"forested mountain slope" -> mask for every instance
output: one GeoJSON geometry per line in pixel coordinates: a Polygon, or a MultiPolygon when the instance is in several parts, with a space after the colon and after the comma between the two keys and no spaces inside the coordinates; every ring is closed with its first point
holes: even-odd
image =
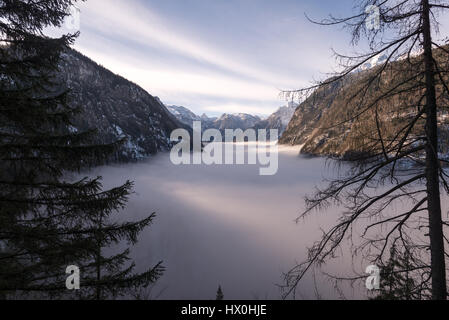
{"type": "Polygon", "coordinates": [[[123,147],[121,153],[118,157],[123,161],[134,160],[144,158],[163,150],[167,150],[170,146],[170,133],[177,128],[186,127],[172,115],[158,98],[151,95],[137,85],[113,73],[76,51],[68,50],[63,56],[60,66],[62,82],[66,84],[71,91],[73,105],[81,107],[82,113],[76,118],[73,130],[97,129],[99,142],[108,143],[124,137],[128,140],[123,147]]]}
{"type": "MultiPolygon", "coordinates": [[[[404,60],[399,60],[391,63],[382,70],[383,66],[376,66],[370,69],[350,74],[344,78],[323,86],[316,90],[304,101],[297,108],[286,130],[280,140],[280,144],[303,145],[301,152],[305,154],[333,156],[340,158],[349,157],[353,154],[366,153],[379,148],[378,141],[378,129],[386,141],[394,136],[404,125],[418,114],[420,101],[422,93],[412,87],[406,88],[400,84],[410,75],[407,71],[408,63],[404,60]],[[371,86],[367,91],[360,94],[372,75],[383,70],[382,82],[371,86]],[[377,102],[379,95],[390,93],[392,97],[377,102]],[[371,106],[368,111],[363,109],[367,106],[371,106]]],[[[442,143],[440,153],[447,154],[449,149],[449,123],[448,112],[449,100],[440,82],[437,86],[438,104],[439,136],[442,143]]],[[[441,68],[449,69],[449,62],[441,50],[435,50],[434,56],[441,68]]],[[[413,135],[417,136],[421,133],[414,130],[413,135]]],[[[423,123],[415,127],[425,128],[423,123]]],[[[420,55],[412,59],[423,59],[420,55]]]]}

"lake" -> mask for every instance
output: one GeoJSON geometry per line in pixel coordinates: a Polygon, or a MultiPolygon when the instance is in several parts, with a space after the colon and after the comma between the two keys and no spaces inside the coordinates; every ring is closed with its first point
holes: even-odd
{"type": "MultiPolygon", "coordinates": [[[[278,285],[283,283],[283,273],[305,258],[308,247],[321,236],[320,228],[328,229],[338,218],[338,209],[331,209],[315,214],[303,221],[294,223],[304,206],[302,197],[313,192],[314,187],[333,174],[334,168],[326,165],[326,160],[319,158],[306,158],[299,155],[299,148],[279,146],[279,168],[276,174],[271,176],[259,176],[259,165],[173,165],[168,153],[162,153],[142,163],[97,168],[90,174],[103,176],[105,188],[118,185],[128,179],[135,182],[135,192],[122,215],[125,220],[141,219],[153,211],[158,214],[152,226],[141,233],[139,244],[133,248],[133,256],[140,270],[162,260],[167,271],[148,294],[152,299],[214,299],[219,285],[223,288],[225,299],[280,299],[281,295],[278,285]]],[[[320,276],[309,275],[301,284],[298,298],[309,299],[317,298],[316,290],[322,298],[336,298],[337,294],[330,283],[320,276]]],[[[343,272],[351,266],[350,259],[344,258],[328,267],[331,272],[343,272]]],[[[252,144],[246,152],[251,152],[252,144]]]]}

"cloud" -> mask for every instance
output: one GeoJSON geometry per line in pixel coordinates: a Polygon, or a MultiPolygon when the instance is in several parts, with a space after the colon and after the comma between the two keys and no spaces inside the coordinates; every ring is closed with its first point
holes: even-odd
{"type": "Polygon", "coordinates": [[[247,61],[244,62],[236,61],[232,55],[226,54],[219,52],[207,44],[190,37],[183,35],[181,31],[145,6],[134,0],[127,1],[127,2],[112,0],[98,0],[86,4],[81,10],[86,14],[86,20],[82,22],[90,29],[97,30],[112,36],[123,38],[148,47],[161,47],[167,50],[171,50],[183,55],[196,59],[201,62],[217,66],[234,73],[255,80],[267,82],[276,87],[288,86],[297,82],[297,78],[280,77],[275,73],[265,71],[259,68],[250,66],[247,61]]]}
{"type": "MultiPolygon", "coordinates": [[[[190,70],[180,70],[167,67],[163,68],[157,67],[151,64],[143,61],[138,64],[132,59],[127,59],[120,61],[114,57],[104,53],[85,48],[81,50],[96,61],[100,61],[112,71],[121,75],[137,83],[154,94],[156,94],[165,100],[175,96],[182,99],[182,96],[194,96],[198,97],[203,96],[215,97],[215,99],[242,100],[248,101],[252,104],[256,103],[261,104],[275,101],[276,105],[282,102],[278,99],[279,93],[278,89],[272,86],[258,82],[254,82],[240,78],[228,76],[210,71],[194,72],[190,70]]],[[[241,104],[240,106],[243,113],[250,110],[257,111],[253,107],[241,104]]],[[[271,111],[265,110],[259,110],[259,113],[268,113],[271,111]]],[[[204,110],[213,110],[210,108],[205,108],[204,110]]],[[[227,108],[221,111],[227,111],[227,108]]]]}
{"type": "MultiPolygon", "coordinates": [[[[279,100],[280,89],[294,89],[309,84],[310,74],[331,54],[309,47],[301,47],[303,42],[314,37],[313,32],[300,30],[282,34],[293,23],[298,23],[298,19],[291,19],[287,17],[281,21],[251,21],[241,20],[243,15],[228,23],[233,25],[233,30],[218,30],[202,21],[198,22],[196,29],[187,22],[179,23],[174,11],[165,12],[165,16],[150,6],[151,1],[94,0],[80,4],[81,14],[81,36],[74,47],[109,69],[140,85],[151,94],[159,96],[163,101],[172,104],[184,105],[196,112],[248,112],[260,114],[268,114],[276,110],[283,102],[279,100]],[[252,34],[245,29],[240,33],[234,33],[240,26],[244,29],[252,23],[258,34],[252,34]],[[207,41],[212,38],[225,34],[231,42],[207,41]],[[245,49],[240,50],[243,42],[245,49]],[[193,96],[199,100],[191,100],[193,96]],[[295,34],[301,35],[296,39],[295,34]]],[[[262,7],[257,9],[261,12],[266,8],[262,7]]]]}

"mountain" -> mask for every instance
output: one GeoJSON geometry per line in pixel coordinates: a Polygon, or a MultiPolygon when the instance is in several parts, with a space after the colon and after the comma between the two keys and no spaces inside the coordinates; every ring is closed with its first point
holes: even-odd
{"type": "Polygon", "coordinates": [[[388,58],[388,55],[384,54],[380,55],[378,55],[372,58],[361,66],[360,69],[362,71],[370,69],[375,67],[386,62],[388,58]]]}
{"type": "Polygon", "coordinates": [[[246,130],[255,126],[261,119],[260,117],[247,114],[243,113],[233,114],[226,114],[226,113],[214,121],[213,127],[223,132],[223,134],[225,129],[239,129],[246,130]]]}
{"type": "MultiPolygon", "coordinates": [[[[375,118],[379,119],[379,124],[383,132],[383,139],[394,139],[395,132],[397,132],[418,113],[416,106],[420,104],[421,94],[415,90],[402,90],[388,98],[379,102],[376,98],[379,92],[389,92],[397,87],[397,83],[401,83],[410,76],[408,63],[404,60],[399,60],[391,63],[383,70],[383,80],[376,87],[369,90],[362,90],[373,74],[379,70],[380,66],[368,69],[357,73],[353,73],[342,79],[333,82],[329,85],[321,87],[314,92],[303,102],[299,105],[279,142],[281,144],[302,145],[301,153],[313,155],[322,155],[346,158],[354,154],[368,152],[373,143],[373,137],[377,137],[378,133],[375,118]],[[377,106],[366,111],[360,110],[361,105],[356,92],[365,92],[364,100],[377,106]],[[354,114],[358,114],[357,122],[353,119],[354,114]]],[[[440,153],[448,154],[449,144],[449,116],[447,110],[439,110],[439,136],[442,143],[440,153]]],[[[441,62],[442,67],[447,68],[449,63],[441,52],[435,50],[435,59],[441,62]]],[[[414,137],[423,134],[417,129],[411,133],[414,137]]],[[[440,96],[441,101],[447,101],[448,97],[440,96]]],[[[422,59],[418,55],[412,59],[422,59]]],[[[423,128],[423,124],[416,127],[423,128]]]]}
{"type": "Polygon", "coordinates": [[[163,150],[167,150],[171,147],[170,136],[171,132],[179,127],[188,128],[170,113],[158,98],[152,96],[139,86],[113,73],[76,51],[70,49],[62,55],[59,78],[70,88],[74,104],[82,107],[82,113],[75,119],[73,131],[82,131],[94,128],[98,130],[98,142],[109,143],[125,136],[127,141],[118,157],[122,161],[142,159],[163,150]]]}
{"type": "Polygon", "coordinates": [[[188,109],[182,106],[167,106],[167,109],[180,121],[187,125],[192,126],[193,121],[201,121],[202,119],[203,118],[198,116],[188,109]]]}
{"type": "Polygon", "coordinates": [[[295,112],[295,111],[298,106],[299,105],[293,102],[289,102],[287,106],[280,107],[277,111],[264,120],[257,122],[254,127],[256,129],[277,129],[279,132],[279,138],[286,129],[295,112]]]}
{"type": "Polygon", "coordinates": [[[220,118],[212,118],[204,114],[200,117],[185,107],[172,106],[168,106],[168,110],[182,122],[187,125],[192,126],[193,121],[202,121],[202,129],[205,130],[211,128],[219,129],[223,134],[225,129],[240,129],[244,130],[252,128],[255,129],[278,129],[280,135],[284,132],[298,105],[297,103],[291,102],[287,105],[280,108],[266,119],[261,119],[260,117],[242,113],[230,114],[224,113],[220,118]]]}
{"type": "Polygon", "coordinates": [[[194,121],[202,121],[202,130],[213,128],[224,132],[225,129],[240,129],[245,130],[252,127],[261,120],[258,116],[255,116],[243,113],[232,114],[228,114],[224,113],[220,118],[213,117],[209,117],[204,113],[201,117],[195,114],[187,108],[178,106],[169,106],[168,109],[177,119],[183,123],[192,127],[194,121]]]}
{"type": "Polygon", "coordinates": [[[204,114],[200,117],[187,108],[180,106],[176,106],[172,105],[167,107],[167,108],[179,121],[188,126],[192,127],[194,121],[202,121],[202,131],[214,127],[214,121],[218,118],[214,117],[211,118],[204,114]]]}
{"type": "Polygon", "coordinates": [[[204,112],[201,117],[201,120],[204,121],[210,121],[215,122],[213,121],[217,120],[217,117],[211,117],[207,116],[204,112]]]}
{"type": "Polygon", "coordinates": [[[396,61],[404,60],[408,58],[409,56],[413,58],[416,57],[420,56],[423,52],[423,50],[418,50],[416,51],[408,52],[398,57],[394,56],[390,57],[386,54],[380,54],[373,57],[366,62],[358,68],[358,72],[367,70],[383,64],[389,59],[389,63],[396,61]]]}

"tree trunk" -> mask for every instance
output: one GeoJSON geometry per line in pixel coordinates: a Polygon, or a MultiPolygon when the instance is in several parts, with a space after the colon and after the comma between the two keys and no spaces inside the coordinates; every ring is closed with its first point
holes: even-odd
{"type": "Polygon", "coordinates": [[[102,218],[101,216],[98,225],[97,247],[96,268],[97,277],[96,296],[96,300],[101,300],[102,296],[101,289],[101,285],[100,287],[99,283],[101,280],[101,261],[102,257],[101,252],[102,247],[101,234],[102,222],[102,218]]]}
{"type": "Polygon", "coordinates": [[[430,17],[430,8],[428,0],[422,0],[423,44],[425,64],[426,96],[426,135],[427,139],[426,144],[426,174],[429,222],[429,230],[431,253],[432,299],[442,300],[447,298],[444,248],[443,227],[442,223],[440,194],[439,183],[438,137],[437,130],[437,109],[435,83],[435,70],[432,53],[432,47],[430,17]]]}

